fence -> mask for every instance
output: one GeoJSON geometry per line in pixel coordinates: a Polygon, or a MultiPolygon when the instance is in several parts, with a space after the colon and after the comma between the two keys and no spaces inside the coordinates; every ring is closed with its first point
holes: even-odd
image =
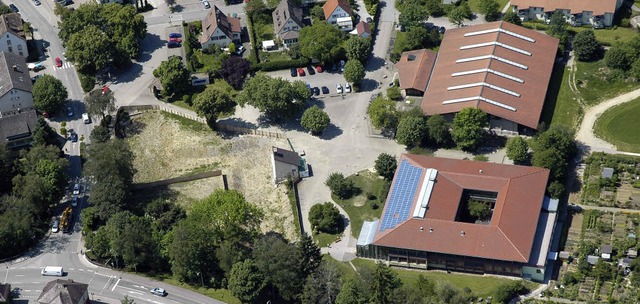
{"type": "Polygon", "coordinates": [[[267,131],[241,127],[217,123],[216,128],[221,131],[225,131],[229,132],[261,136],[265,137],[269,137],[281,139],[288,139],[283,133],[267,131]]]}
{"type": "Polygon", "coordinates": [[[144,183],[134,184],[133,187],[136,191],[137,190],[154,187],[170,185],[170,184],[186,182],[201,179],[218,176],[222,175],[221,170],[214,170],[216,171],[211,171],[198,174],[167,179],[148,183],[144,183]]]}
{"type": "Polygon", "coordinates": [[[159,110],[176,115],[189,119],[205,124],[207,124],[206,119],[198,116],[188,114],[165,106],[155,105],[132,105],[130,106],[123,106],[119,108],[125,111],[129,112],[142,111],[155,110],[159,110]]]}

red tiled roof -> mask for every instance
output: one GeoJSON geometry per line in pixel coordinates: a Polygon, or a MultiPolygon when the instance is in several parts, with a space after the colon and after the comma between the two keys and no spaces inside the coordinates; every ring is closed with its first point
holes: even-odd
{"type": "Polygon", "coordinates": [[[214,5],[205,18],[202,23],[202,27],[203,31],[200,37],[200,42],[204,43],[208,41],[217,28],[220,28],[225,35],[230,39],[233,39],[233,33],[241,33],[240,21],[238,18],[230,17],[226,16],[218,7],[214,5]]]}
{"type": "Polygon", "coordinates": [[[422,103],[422,109],[427,115],[453,113],[467,107],[477,107],[492,115],[535,129],[538,125],[554,63],[559,40],[541,33],[508,23],[499,21],[490,23],[448,30],[443,39],[422,103]]]}
{"type": "Polygon", "coordinates": [[[353,14],[348,2],[344,0],[328,0],[323,6],[324,16],[325,14],[325,19],[328,19],[338,6],[339,6],[346,12],[350,15],[352,15],[353,14]]]}
{"type": "MultiPolygon", "coordinates": [[[[412,165],[426,169],[433,168],[438,170],[437,176],[424,218],[411,217],[392,228],[381,231],[380,225],[374,240],[374,245],[482,258],[527,263],[529,259],[543,202],[549,171],[543,168],[509,165],[404,154],[400,159],[409,161],[412,165]],[[489,191],[498,193],[491,221],[486,225],[455,221],[459,203],[464,189],[489,191]]],[[[420,188],[413,197],[411,212],[420,207],[417,203],[420,188]]],[[[395,176],[393,183],[403,183],[395,176]]],[[[387,211],[386,204],[382,219],[387,211]]]]}
{"type": "Polygon", "coordinates": [[[360,21],[356,26],[357,35],[360,36],[365,33],[369,34],[370,36],[371,32],[369,23],[362,21],[360,21]]]}
{"type": "Polygon", "coordinates": [[[584,11],[590,11],[594,15],[602,15],[606,13],[615,13],[617,4],[617,0],[538,0],[511,0],[511,5],[516,6],[520,10],[535,7],[543,8],[545,12],[552,12],[559,9],[569,10],[571,14],[581,13],[584,11]]]}
{"type": "Polygon", "coordinates": [[[400,86],[401,89],[413,89],[425,92],[437,55],[435,52],[425,49],[411,51],[403,52],[399,61],[395,65],[398,70],[400,86]]]}

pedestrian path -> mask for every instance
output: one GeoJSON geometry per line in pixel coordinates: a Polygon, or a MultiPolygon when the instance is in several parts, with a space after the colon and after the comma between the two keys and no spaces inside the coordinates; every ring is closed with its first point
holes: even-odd
{"type": "Polygon", "coordinates": [[[54,70],[60,70],[74,67],[72,63],[67,61],[66,63],[65,61],[61,67],[54,66],[54,70]]]}

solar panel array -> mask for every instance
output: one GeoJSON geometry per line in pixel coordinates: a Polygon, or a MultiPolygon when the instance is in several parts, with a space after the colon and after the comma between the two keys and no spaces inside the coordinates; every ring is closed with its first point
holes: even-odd
{"type": "Polygon", "coordinates": [[[380,228],[380,232],[393,228],[398,224],[406,220],[409,216],[413,202],[423,169],[419,167],[414,167],[406,160],[402,160],[399,167],[391,193],[386,205],[383,219],[380,228]]]}

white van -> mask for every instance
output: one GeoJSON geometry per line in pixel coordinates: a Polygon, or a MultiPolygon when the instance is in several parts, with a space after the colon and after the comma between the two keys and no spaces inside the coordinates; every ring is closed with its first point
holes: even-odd
{"type": "Polygon", "coordinates": [[[83,113],[82,115],[82,119],[85,124],[87,124],[91,123],[91,120],[88,114],[87,113],[83,113]]]}
{"type": "Polygon", "coordinates": [[[42,275],[45,276],[63,276],[63,267],[57,266],[46,266],[41,272],[42,275]]]}

